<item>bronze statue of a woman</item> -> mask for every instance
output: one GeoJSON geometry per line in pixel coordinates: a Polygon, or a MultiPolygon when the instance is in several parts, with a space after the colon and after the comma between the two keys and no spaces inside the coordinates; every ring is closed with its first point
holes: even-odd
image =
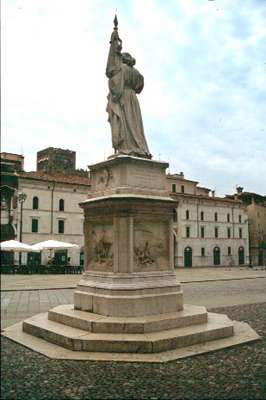
{"type": "Polygon", "coordinates": [[[119,24],[115,15],[114,24],[114,29],[111,36],[109,53],[107,63],[106,74],[109,79],[109,89],[107,109],[108,115],[108,121],[110,122],[112,134],[112,144],[116,154],[125,154],[139,157],[148,158],[152,157],[149,151],[145,137],[140,108],[136,94],[140,93],[144,86],[144,77],[134,68],[135,60],[129,53],[121,53],[122,47],[122,40],[119,38],[117,25],[119,24]]]}

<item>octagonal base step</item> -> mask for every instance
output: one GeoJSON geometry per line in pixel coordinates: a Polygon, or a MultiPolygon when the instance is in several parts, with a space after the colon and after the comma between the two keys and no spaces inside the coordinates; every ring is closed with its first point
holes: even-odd
{"type": "Polygon", "coordinates": [[[28,319],[23,322],[23,331],[52,343],[54,343],[70,350],[79,351],[119,353],[157,353],[206,342],[212,340],[229,337],[233,335],[233,323],[227,316],[220,314],[208,313],[208,322],[191,326],[177,328],[147,333],[96,333],[87,331],[62,324],[48,319],[48,313],[40,314],[28,319]]]}
{"type": "Polygon", "coordinates": [[[199,306],[185,305],[183,310],[172,313],[161,314],[153,316],[137,317],[109,317],[97,314],[76,310],[74,308],[72,304],[56,306],[48,312],[48,319],[52,321],[90,332],[97,333],[139,333],[141,334],[165,330],[199,324],[207,323],[208,314],[205,307],[199,306]]]}

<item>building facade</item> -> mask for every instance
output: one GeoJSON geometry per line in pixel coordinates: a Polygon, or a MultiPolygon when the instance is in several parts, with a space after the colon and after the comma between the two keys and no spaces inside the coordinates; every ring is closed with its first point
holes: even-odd
{"type": "MultiPolygon", "coordinates": [[[[57,164],[56,170],[51,163],[52,173],[47,173],[43,171],[25,172],[21,163],[19,168],[15,162],[11,163],[9,159],[13,160],[14,156],[4,152],[4,157],[1,156],[1,163],[3,167],[1,171],[1,241],[13,239],[19,240],[28,244],[33,244],[50,239],[78,244],[81,249],[56,252],[56,259],[60,260],[60,256],[66,261],[69,256],[71,265],[80,265],[83,261],[83,212],[78,204],[87,198],[90,185],[89,179],[72,170],[71,174],[64,171],[64,162],[61,171],[57,164]]],[[[22,254],[22,263],[26,263],[31,258],[45,264],[49,256],[49,252],[42,252],[42,254],[34,253],[22,254]]],[[[9,259],[13,254],[1,252],[2,262],[18,261],[9,259]]]]}
{"type": "MultiPolygon", "coordinates": [[[[33,244],[49,239],[67,242],[79,245],[81,250],[68,250],[68,256],[71,260],[71,264],[75,265],[79,265],[82,260],[84,240],[83,235],[83,212],[79,205],[79,203],[87,198],[90,185],[88,178],[71,175],[66,176],[59,174],[49,175],[49,174],[34,172],[25,172],[19,174],[18,185],[18,191],[27,195],[23,205],[23,209],[19,208],[17,214],[18,221],[21,221],[21,214],[23,223],[18,225],[18,230],[17,234],[24,243],[33,244]]],[[[48,254],[44,254],[42,261],[44,264],[47,260],[48,254]]]]}
{"type": "Polygon", "coordinates": [[[1,172],[1,222],[1,231],[0,229],[1,237],[1,241],[3,241],[15,239],[17,230],[17,198],[16,194],[18,190],[18,178],[17,173],[23,171],[24,165],[24,157],[20,155],[12,153],[7,153],[3,152],[0,154],[1,172]]]}
{"type": "Polygon", "coordinates": [[[71,174],[75,173],[76,167],[76,155],[75,151],[58,148],[50,147],[37,152],[37,161],[36,168],[38,172],[43,172],[51,174],[59,172],[67,174],[71,174]]]}
{"type": "Polygon", "coordinates": [[[193,267],[228,266],[249,265],[249,250],[248,217],[245,207],[240,200],[231,199],[216,197],[214,192],[209,189],[198,186],[198,182],[185,179],[183,173],[166,176],[171,197],[178,201],[178,208],[173,210],[175,254],[175,267],[193,267]]]}
{"type": "MultiPolygon", "coordinates": [[[[68,150],[49,148],[38,153],[37,163],[39,171],[29,172],[23,172],[23,158],[16,158],[11,167],[8,160],[9,172],[1,173],[1,231],[7,233],[2,240],[15,238],[29,244],[33,244],[50,239],[74,243],[80,246],[80,251],[58,252],[57,257],[70,257],[72,265],[82,264],[84,240],[83,233],[83,210],[78,206],[80,202],[86,200],[90,189],[90,182],[87,171],[75,170],[75,156],[68,150]],[[61,161],[65,158],[69,160],[69,171],[65,167],[67,162],[61,161]],[[55,156],[61,154],[60,163],[55,156]],[[47,168],[44,166],[47,160],[47,168]]],[[[166,183],[171,197],[177,201],[178,205],[173,211],[173,231],[175,247],[174,267],[197,267],[249,265],[249,239],[247,206],[241,199],[236,196],[217,197],[210,189],[199,186],[197,181],[185,179],[183,172],[166,176],[166,183]]],[[[249,219],[251,226],[259,226],[265,218],[265,206],[252,202],[249,206],[249,219]],[[252,215],[261,215],[256,220],[252,215]]],[[[46,263],[49,253],[42,254],[38,262],[46,263]]],[[[39,256],[33,253],[23,256],[23,263],[29,258],[35,258],[39,256]]],[[[266,229],[263,224],[262,235],[264,242],[266,229]]],[[[253,232],[250,236],[252,243],[255,243],[253,232]]],[[[9,153],[4,153],[7,160],[9,153]]],[[[256,244],[251,249],[256,248],[256,244]]]]}
{"type": "Polygon", "coordinates": [[[249,224],[249,235],[250,257],[250,263],[255,266],[266,266],[266,197],[255,193],[247,192],[243,191],[243,187],[237,187],[237,193],[231,196],[226,197],[239,199],[246,207],[248,216],[249,224]]]}

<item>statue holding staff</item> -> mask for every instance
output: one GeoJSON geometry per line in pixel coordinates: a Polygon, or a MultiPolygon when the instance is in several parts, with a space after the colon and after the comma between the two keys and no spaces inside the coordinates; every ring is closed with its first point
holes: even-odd
{"type": "Polygon", "coordinates": [[[114,29],[111,36],[109,53],[107,63],[106,74],[109,79],[109,89],[107,109],[108,115],[108,121],[110,122],[112,134],[112,144],[116,154],[125,154],[139,157],[148,158],[152,157],[149,151],[145,137],[140,107],[136,94],[140,93],[144,86],[144,78],[134,66],[136,62],[134,58],[128,53],[121,53],[122,47],[122,40],[119,38],[117,17],[115,15],[114,24],[114,29]]]}

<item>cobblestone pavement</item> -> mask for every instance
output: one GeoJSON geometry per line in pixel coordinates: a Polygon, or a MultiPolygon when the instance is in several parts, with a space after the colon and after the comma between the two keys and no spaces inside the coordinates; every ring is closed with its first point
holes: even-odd
{"type": "Polygon", "coordinates": [[[64,400],[105,399],[130,400],[135,399],[196,400],[261,400],[266,398],[266,303],[255,304],[213,309],[213,311],[227,314],[231,319],[248,322],[257,333],[261,336],[262,340],[234,347],[179,360],[175,360],[161,364],[104,362],[50,359],[4,337],[2,338],[1,365],[2,370],[1,399],[6,400],[15,399],[24,400],[64,400]]]}
{"type": "MultiPolygon", "coordinates": [[[[57,275],[24,275],[17,274],[13,275],[1,275],[1,290],[40,289],[69,288],[75,288],[81,278],[81,274],[57,275]]],[[[250,269],[245,267],[225,268],[220,267],[218,268],[196,268],[180,269],[176,269],[177,278],[181,283],[186,282],[197,282],[202,281],[223,280],[242,279],[246,279],[266,277],[266,270],[261,267],[250,269]]]]}
{"type": "MultiPolygon", "coordinates": [[[[182,287],[184,294],[184,302],[196,305],[203,305],[209,308],[236,305],[258,303],[266,302],[266,278],[252,279],[233,280],[192,283],[184,283],[182,287]]],[[[47,311],[51,308],[61,304],[66,304],[73,303],[73,293],[74,289],[59,289],[53,290],[35,290],[3,291],[1,294],[1,311],[2,329],[35,314],[47,311]]]]}

